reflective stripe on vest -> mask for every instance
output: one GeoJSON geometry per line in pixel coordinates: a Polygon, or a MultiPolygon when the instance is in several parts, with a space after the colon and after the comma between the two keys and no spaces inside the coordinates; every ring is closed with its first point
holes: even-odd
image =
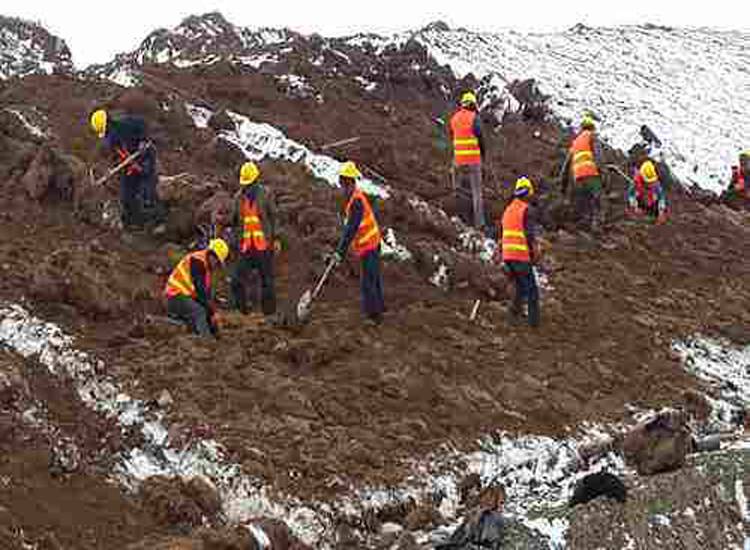
{"type": "Polygon", "coordinates": [[[481,152],[478,139],[474,133],[474,126],[477,113],[467,109],[461,109],[452,116],[450,121],[450,125],[453,137],[454,157],[456,165],[469,165],[481,163],[481,152]]]}
{"type": "Polygon", "coordinates": [[[205,249],[190,253],[184,256],[169,276],[165,289],[165,294],[168,298],[179,296],[186,296],[196,300],[197,295],[195,286],[190,271],[190,264],[193,258],[203,264],[205,273],[204,285],[207,291],[210,292],[211,286],[211,278],[208,257],[209,250],[205,249]]]}
{"type": "Polygon", "coordinates": [[[241,238],[240,247],[241,252],[244,253],[253,250],[260,251],[264,251],[268,249],[268,244],[264,233],[259,211],[256,201],[251,201],[246,197],[241,197],[240,214],[243,221],[243,233],[241,238]]]}
{"type": "Polygon", "coordinates": [[[360,200],[363,206],[363,217],[353,241],[352,248],[360,257],[368,252],[377,249],[381,241],[381,235],[379,227],[368,198],[358,187],[353,193],[346,207],[346,216],[349,218],[352,205],[356,200],[360,200]]]}
{"type": "Polygon", "coordinates": [[[504,212],[502,222],[502,255],[503,261],[513,261],[530,262],[530,253],[526,233],[524,229],[524,220],[528,207],[528,203],[519,199],[514,199],[504,212]]]}
{"type": "Polygon", "coordinates": [[[593,136],[592,132],[588,130],[584,130],[576,137],[571,146],[569,151],[572,156],[572,169],[575,181],[579,181],[585,178],[599,175],[599,171],[594,160],[592,145],[593,136]]]}

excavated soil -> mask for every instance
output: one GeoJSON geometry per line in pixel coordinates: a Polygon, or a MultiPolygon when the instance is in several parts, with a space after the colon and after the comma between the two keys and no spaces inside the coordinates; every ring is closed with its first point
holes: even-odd
{"type": "MultiPolygon", "coordinates": [[[[449,107],[429,93],[397,101],[360,97],[335,80],[323,92],[326,99],[338,95],[352,100],[320,103],[286,98],[267,75],[159,74],[182,92],[148,88],[123,92],[105,84],[62,77],[28,78],[6,91],[2,101],[32,104],[45,113],[53,147],[79,159],[48,168],[47,185],[30,189],[18,183],[31,167],[35,144],[22,128],[3,128],[0,145],[9,145],[0,161],[0,299],[30,301],[37,313],[77,336],[77,346],[102,358],[125,392],[152,401],[167,389],[173,399],[168,418],[177,426],[207,425],[245,470],[284,494],[330,500],[356,486],[396,484],[406,478],[414,461],[445,446],[473,449],[479,437],[497,429],[562,436],[585,420],[620,420],[626,406],[655,407],[683,403],[685,391],[699,385],[669,349],[672,341],[697,333],[724,334],[748,342],[736,328],[750,326],[748,211],[698,203],[677,190],[672,195],[672,218],[666,226],[626,222],[621,217],[622,183],[612,180],[603,235],[594,238],[577,233],[550,209],[545,237],[551,243],[543,267],[550,284],[543,291],[543,325],[535,331],[505,324],[505,288],[497,267],[453,249],[457,231],[447,219],[417,213],[407,199],[420,198],[453,214],[446,153],[435,144],[432,118],[449,107]],[[227,314],[220,341],[200,341],[159,320],[165,314],[158,295],[176,251],[185,250],[195,236],[190,230],[203,202],[216,192],[234,193],[235,170],[242,157],[213,137],[213,130],[197,130],[179,106],[186,94],[285,128],[290,137],[316,145],[358,135],[364,138],[346,153],[386,176],[394,197],[385,202],[384,224],[394,227],[398,240],[414,252],[415,262],[387,262],[383,269],[388,310],[382,327],[363,326],[358,309],[357,263],[343,264],[315,304],[309,325],[285,327],[256,315],[227,314]],[[193,174],[188,184],[202,189],[186,196],[175,193],[166,234],[125,236],[101,220],[101,200],[115,198],[114,184],[107,190],[88,190],[81,179],[65,177],[92,161],[93,139],[85,133],[85,117],[93,105],[105,100],[152,116],[148,119],[160,151],[161,174],[193,174]],[[427,278],[436,271],[435,252],[454,265],[448,291],[433,286],[427,278]],[[467,322],[474,298],[482,298],[478,322],[467,322]]],[[[8,487],[7,510],[17,509],[36,539],[45,536],[43,526],[58,537],[90,536],[91,547],[120,547],[150,533],[154,520],[170,514],[146,514],[95,473],[81,477],[75,491],[67,491],[48,473],[44,445],[16,441],[2,466],[8,476],[28,476],[27,484],[8,487]],[[59,512],[22,512],[24,503],[54,502],[76,522],[59,512]],[[108,546],[95,537],[124,537],[108,546]],[[102,507],[89,493],[115,504],[102,507]]],[[[301,167],[263,162],[265,176],[280,205],[288,248],[277,257],[279,299],[283,311],[290,311],[302,291],[321,271],[337,237],[337,193],[313,182],[301,167]]],[[[565,210],[552,185],[559,154],[559,128],[550,123],[511,120],[491,136],[494,148],[485,185],[490,213],[501,212],[508,184],[520,173],[543,180],[547,198],[565,210]]],[[[102,442],[83,434],[80,446],[93,451],[102,442]]],[[[179,521],[194,526],[199,503],[179,521]]],[[[61,412],[69,421],[84,411],[61,412]]],[[[220,299],[226,301],[226,284],[220,284],[220,299]]],[[[170,503],[185,492],[175,488],[170,503]]]]}

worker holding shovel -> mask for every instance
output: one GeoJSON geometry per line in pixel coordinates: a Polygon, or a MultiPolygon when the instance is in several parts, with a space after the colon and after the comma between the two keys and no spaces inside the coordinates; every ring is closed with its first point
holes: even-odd
{"type": "Polygon", "coordinates": [[[341,263],[350,246],[360,259],[361,265],[361,296],[363,312],[370,322],[380,325],[385,307],[380,261],[381,232],[368,196],[359,187],[357,182],[361,177],[361,173],[355,164],[350,161],[342,165],[339,175],[339,181],[347,199],[347,204],[345,209],[346,221],[342,237],[334,254],[335,263],[341,263]]]}
{"type": "Polygon", "coordinates": [[[116,172],[120,174],[120,187],[121,219],[125,229],[142,227],[149,217],[158,217],[159,203],[156,190],[156,154],[153,146],[146,136],[145,123],[141,117],[126,115],[110,117],[106,110],[100,109],[91,114],[90,124],[93,131],[116,156],[119,163],[116,172]]]}

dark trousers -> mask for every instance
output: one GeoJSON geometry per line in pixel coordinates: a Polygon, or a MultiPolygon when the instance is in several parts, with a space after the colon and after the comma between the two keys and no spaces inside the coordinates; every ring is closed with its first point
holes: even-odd
{"type": "Polygon", "coordinates": [[[209,336],[213,334],[209,317],[209,313],[206,308],[194,300],[186,296],[178,296],[167,299],[167,311],[169,316],[188,325],[194,333],[200,336],[209,336]]]}
{"type": "Polygon", "coordinates": [[[482,173],[481,164],[469,165],[454,166],[453,181],[454,188],[456,195],[457,209],[459,217],[468,225],[479,229],[485,226],[484,209],[482,191],[482,173]]]}
{"type": "Polygon", "coordinates": [[[576,223],[581,229],[588,230],[595,228],[598,222],[600,207],[600,199],[602,183],[600,176],[594,176],[582,180],[576,183],[574,194],[576,223]]]}
{"type": "Polygon", "coordinates": [[[524,302],[528,303],[528,322],[530,326],[538,326],[540,321],[539,293],[535,275],[531,264],[527,262],[513,261],[504,262],[506,273],[511,277],[515,284],[515,294],[510,313],[512,317],[517,318],[521,313],[524,302]]]}
{"type": "Polygon", "coordinates": [[[265,315],[270,315],[276,312],[276,302],[273,257],[273,251],[268,250],[264,251],[255,251],[243,254],[236,263],[230,278],[230,290],[233,307],[244,312],[248,312],[247,296],[250,274],[256,270],[260,273],[261,285],[261,298],[262,310],[265,315]]]}
{"type": "Polygon", "coordinates": [[[367,253],[361,257],[361,303],[363,313],[369,317],[379,317],[385,310],[384,300],[383,283],[380,262],[380,252],[379,248],[367,253]]]}
{"type": "Polygon", "coordinates": [[[123,174],[120,178],[120,193],[121,219],[124,226],[140,226],[144,224],[143,207],[143,192],[145,180],[142,174],[132,175],[123,174]]]}

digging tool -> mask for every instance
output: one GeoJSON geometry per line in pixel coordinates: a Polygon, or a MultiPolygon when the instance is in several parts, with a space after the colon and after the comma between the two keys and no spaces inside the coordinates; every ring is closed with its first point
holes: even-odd
{"type": "Polygon", "coordinates": [[[358,142],[361,138],[359,137],[354,137],[350,138],[337,141],[321,146],[321,151],[326,151],[327,149],[339,147],[353,143],[358,142]]]}
{"type": "Polygon", "coordinates": [[[335,259],[331,259],[313,291],[306,290],[301,297],[297,305],[297,318],[301,321],[306,321],[309,319],[311,311],[311,305],[313,301],[319,294],[325,282],[336,264],[335,259]]]}
{"type": "Polygon", "coordinates": [[[470,314],[469,319],[470,322],[474,322],[476,318],[480,306],[481,300],[482,299],[477,299],[474,304],[472,310],[470,314]]]}
{"type": "MultiPolygon", "coordinates": [[[[133,162],[145,152],[149,148],[152,146],[152,142],[148,141],[141,147],[107,172],[104,176],[93,182],[93,186],[99,186],[105,183],[110,178],[118,173],[133,162]]],[[[93,172],[90,172],[92,179],[93,177],[93,172]]]]}

